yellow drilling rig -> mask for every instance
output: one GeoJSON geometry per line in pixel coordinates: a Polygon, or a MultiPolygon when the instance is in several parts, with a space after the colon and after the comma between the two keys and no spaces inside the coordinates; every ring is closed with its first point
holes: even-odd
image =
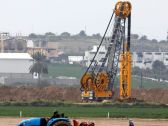
{"type": "Polygon", "coordinates": [[[132,7],[130,2],[126,1],[121,1],[116,4],[116,5],[109,22],[101,41],[98,47],[97,46],[97,50],[92,59],[89,66],[84,74],[81,79],[81,87],[82,99],[85,100],[91,100],[96,101],[108,99],[112,99],[113,96],[115,91],[114,90],[114,83],[117,73],[118,68],[121,71],[119,72],[120,78],[120,99],[129,99],[131,96],[131,64],[132,58],[130,48],[131,25],[131,11],[132,7]],[[107,50],[104,54],[100,51],[102,46],[105,46],[107,50]]]}

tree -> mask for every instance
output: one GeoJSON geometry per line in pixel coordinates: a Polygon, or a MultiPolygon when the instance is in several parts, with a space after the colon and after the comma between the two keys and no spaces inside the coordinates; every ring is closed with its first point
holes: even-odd
{"type": "Polygon", "coordinates": [[[14,42],[16,45],[17,50],[21,50],[26,49],[26,40],[20,39],[16,39],[14,42]]]}
{"type": "Polygon", "coordinates": [[[155,61],[154,61],[152,65],[152,69],[156,75],[157,75],[158,79],[162,78],[162,74],[165,72],[166,68],[166,67],[163,62],[157,60],[155,61]]]}
{"type": "Polygon", "coordinates": [[[29,33],[29,38],[37,38],[38,37],[35,33],[31,33],[30,35],[29,33]]]}
{"type": "Polygon", "coordinates": [[[55,36],[55,34],[51,32],[47,32],[46,31],[45,36],[55,36]]]}
{"type": "Polygon", "coordinates": [[[136,40],[137,39],[139,38],[139,35],[137,34],[131,34],[131,38],[136,40]]]}
{"type": "Polygon", "coordinates": [[[156,71],[162,71],[166,69],[166,67],[163,62],[162,62],[158,60],[157,60],[155,61],[154,61],[152,65],[152,69],[156,71]]]}
{"type": "Polygon", "coordinates": [[[67,32],[65,32],[61,33],[61,36],[64,37],[70,37],[71,35],[71,34],[67,32]]]}
{"type": "Polygon", "coordinates": [[[150,40],[153,42],[151,43],[155,43],[159,42],[155,39],[150,40]]]}
{"type": "Polygon", "coordinates": [[[40,52],[37,52],[32,55],[32,56],[35,61],[35,62],[30,68],[30,72],[31,74],[38,73],[38,80],[40,81],[38,81],[40,85],[41,81],[41,74],[48,74],[48,68],[46,62],[46,57],[44,53],[40,52]]]}
{"type": "Polygon", "coordinates": [[[84,30],[82,30],[79,32],[79,36],[82,37],[86,37],[87,36],[84,30]]]}
{"type": "Polygon", "coordinates": [[[166,43],[167,45],[167,41],[163,40],[161,40],[160,43],[166,43]]]}
{"type": "Polygon", "coordinates": [[[141,36],[140,40],[147,40],[148,39],[146,35],[142,35],[144,36],[141,36]]]}
{"type": "Polygon", "coordinates": [[[142,71],[139,67],[134,67],[132,71],[133,76],[134,75],[136,75],[140,76],[142,71]]]}
{"type": "Polygon", "coordinates": [[[102,37],[101,36],[100,33],[96,33],[98,34],[94,34],[91,36],[98,39],[102,37]]]}

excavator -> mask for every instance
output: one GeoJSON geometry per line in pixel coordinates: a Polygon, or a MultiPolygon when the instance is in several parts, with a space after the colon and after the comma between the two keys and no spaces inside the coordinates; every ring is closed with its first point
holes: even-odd
{"type": "Polygon", "coordinates": [[[81,84],[81,92],[82,100],[87,101],[99,101],[112,99],[115,93],[114,88],[115,79],[117,74],[118,69],[120,70],[119,74],[120,78],[120,85],[119,87],[120,95],[119,99],[127,99],[131,98],[131,65],[132,57],[130,49],[131,23],[131,14],[132,6],[130,2],[126,1],[120,1],[116,3],[115,8],[112,14],[109,22],[101,41],[97,48],[97,50],[91,61],[89,66],[83,75],[80,82],[81,84]],[[102,54],[101,49],[102,46],[105,46],[107,50],[103,57],[101,58],[100,59],[100,54],[102,54]]]}

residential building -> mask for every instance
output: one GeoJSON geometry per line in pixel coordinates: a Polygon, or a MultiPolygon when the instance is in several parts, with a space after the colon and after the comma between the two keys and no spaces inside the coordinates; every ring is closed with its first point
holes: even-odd
{"type": "Polygon", "coordinates": [[[79,63],[83,61],[84,59],[84,57],[82,56],[68,56],[69,65],[70,64],[79,63]]]}
{"type": "Polygon", "coordinates": [[[48,59],[48,49],[45,44],[47,42],[42,41],[44,42],[36,41],[36,42],[32,40],[27,40],[27,53],[31,54],[29,55],[33,55],[37,52],[40,52],[46,55],[48,59]]]}
{"type": "MultiPolygon", "coordinates": [[[[84,61],[86,62],[86,63],[87,68],[90,64],[97,51],[98,47],[98,45],[94,45],[92,50],[88,51],[85,51],[84,61]]],[[[95,56],[95,61],[97,61],[98,65],[101,64],[102,59],[104,58],[107,51],[105,47],[106,46],[101,46],[98,52],[96,58],[95,56]]]]}
{"type": "MultiPolygon", "coordinates": [[[[163,62],[168,68],[168,52],[133,52],[132,55],[132,65],[133,67],[137,67],[145,69],[147,68],[152,69],[152,66],[153,62],[157,60],[163,62]]],[[[98,46],[94,45],[96,46],[93,46],[93,49],[89,51],[85,51],[84,62],[85,60],[86,64],[87,68],[90,64],[93,58],[97,51],[98,46]]],[[[104,57],[105,57],[107,50],[104,45],[103,47],[102,45],[99,50],[97,56],[96,55],[95,60],[98,64],[99,65],[104,57]]]]}
{"type": "Polygon", "coordinates": [[[166,65],[168,68],[168,52],[144,52],[136,53],[138,52],[133,52],[133,67],[139,67],[145,69],[147,68],[152,69],[152,66],[153,62],[157,60],[163,62],[165,66],[166,65]]]}

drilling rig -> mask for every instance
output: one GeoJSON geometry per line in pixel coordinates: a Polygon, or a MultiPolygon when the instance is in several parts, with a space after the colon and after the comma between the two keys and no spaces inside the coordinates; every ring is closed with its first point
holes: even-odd
{"type": "Polygon", "coordinates": [[[114,85],[117,72],[118,68],[120,70],[119,74],[120,78],[120,99],[129,99],[131,96],[131,62],[132,60],[130,48],[131,23],[131,11],[132,7],[130,2],[126,1],[119,1],[115,6],[115,8],[112,14],[109,22],[101,41],[97,48],[97,50],[95,54],[90,62],[90,64],[81,79],[81,85],[82,99],[85,100],[91,100],[96,101],[108,99],[112,99],[113,96],[115,91],[114,90],[114,85]],[[104,58],[100,58],[100,54],[102,54],[100,48],[103,46],[105,46],[107,50],[103,57],[104,58]]]}

